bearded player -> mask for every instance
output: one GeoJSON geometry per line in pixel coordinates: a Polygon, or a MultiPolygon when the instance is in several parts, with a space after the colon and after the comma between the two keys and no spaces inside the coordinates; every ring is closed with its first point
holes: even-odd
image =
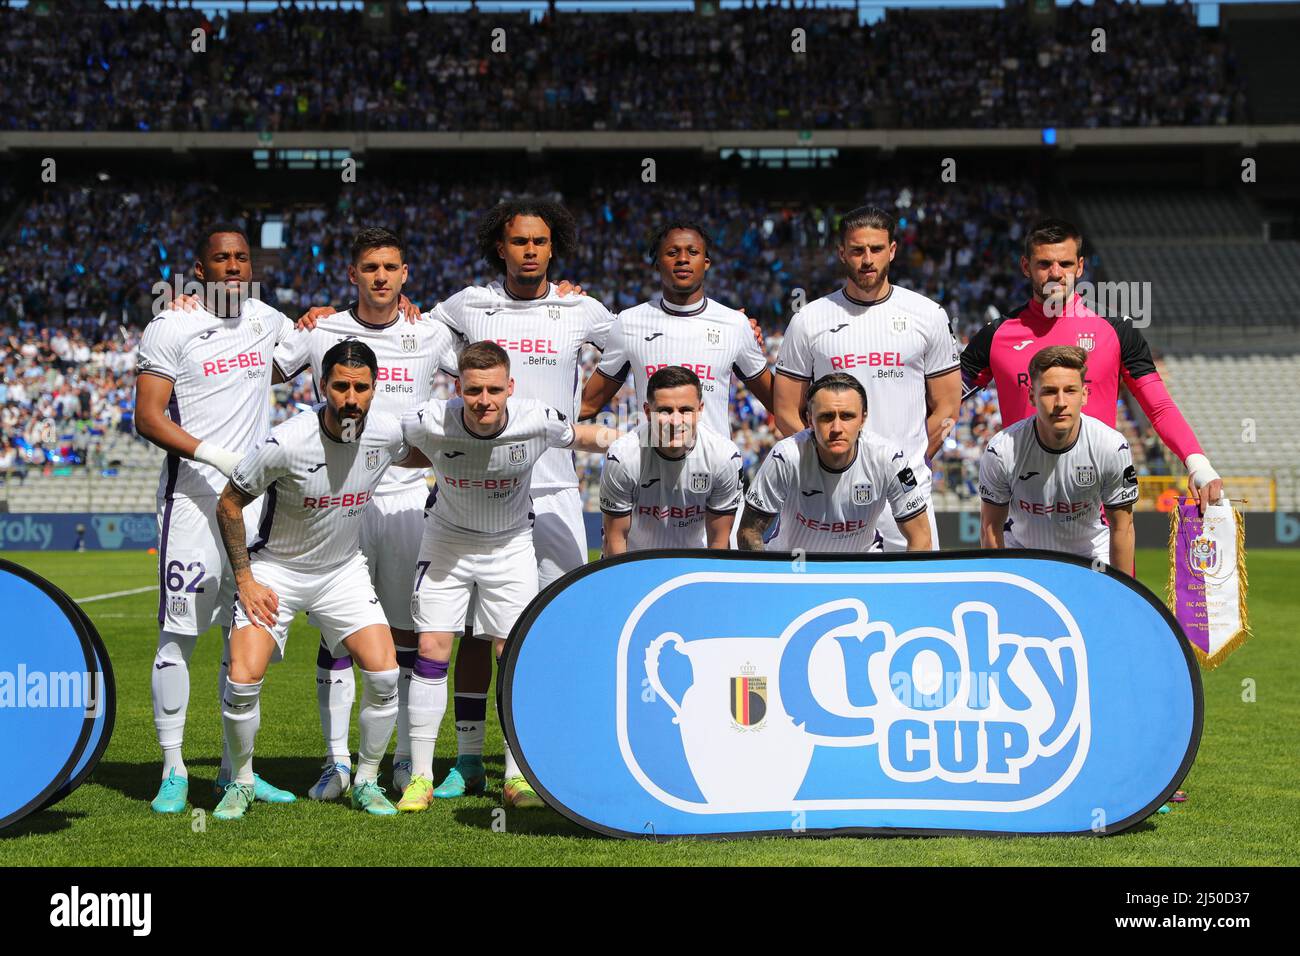
{"type": "Polygon", "coordinates": [[[1063,345],[1083,348],[1088,354],[1087,396],[1082,411],[1114,429],[1120,382],[1127,386],[1160,437],[1188,468],[1188,490],[1199,499],[1201,509],[1222,496],[1222,483],[1156,370],[1148,344],[1129,318],[1106,318],[1088,308],[1074,288],[1084,274],[1083,238],[1079,228],[1061,219],[1046,219],[1035,224],[1027,233],[1020,267],[1033,288],[1029,302],[984,326],[970,341],[960,356],[964,385],[971,390],[993,382],[997,389],[1003,427],[1036,415],[1028,366],[1031,357],[1046,346],[1063,345]]]}
{"type": "MultiPolygon", "coordinates": [[[[529,196],[502,201],[486,214],[477,232],[479,254],[503,275],[489,285],[468,287],[435,306],[430,315],[446,323],[466,343],[491,342],[506,350],[519,397],[544,403],[577,421],[581,350],[587,344],[603,350],[614,318],[595,298],[562,294],[547,277],[554,260],[571,256],[576,248],[576,228],[571,214],[558,203],[529,196]]],[[[532,534],[541,588],[586,562],[586,537],[573,452],[559,447],[545,452],[532,474],[533,511],[536,517],[532,534]]],[[[484,785],[482,754],[486,717],[486,700],[492,669],[489,641],[462,640],[457,651],[454,707],[458,744],[458,762],[435,791],[435,797],[453,797],[482,792],[484,785]]]]}
{"type": "MultiPolygon", "coordinates": [[[[791,436],[803,430],[802,414],[812,381],[831,373],[845,373],[862,383],[871,409],[872,431],[901,449],[919,487],[928,497],[931,479],[929,463],[950,431],[958,412],[961,390],[958,351],[947,314],[939,304],[919,294],[890,284],[888,273],[896,252],[894,217],[875,207],[862,207],[847,213],[840,224],[838,254],[846,275],[844,287],[803,307],[790,321],[778,357],[774,387],[775,416],[782,435],[791,436]]],[[[911,550],[910,540],[885,511],[879,529],[885,551],[911,550]]],[[[926,509],[931,541],[939,547],[933,513],[926,509]]]]}
{"type": "Polygon", "coordinates": [[[1138,499],[1138,483],[1128,443],[1120,433],[1081,411],[1086,398],[1087,352],[1074,346],[1050,346],[1035,353],[1028,366],[1035,414],[999,431],[988,443],[980,463],[981,539],[986,548],[1042,548],[1109,562],[1114,568],[1131,575],[1134,556],[1133,503],[1138,499]]]}
{"type": "Polygon", "coordinates": [[[644,420],[638,429],[615,442],[609,449],[601,477],[600,493],[605,557],[651,548],[707,548],[726,550],[742,493],[741,475],[742,455],[732,441],[702,422],[704,405],[701,379],[691,369],[670,364],[650,375],[645,387],[644,420]]]}
{"type": "Polygon", "coordinates": [[[331,650],[341,646],[358,661],[363,677],[358,768],[351,794],[353,806],[372,815],[391,816],[397,812],[378,784],[378,769],[396,723],[398,670],[392,637],[359,547],[364,517],[388,466],[428,467],[425,457],[405,444],[397,417],[371,412],[378,367],[374,352],[364,343],[349,339],[332,346],[323,356],[320,383],[325,402],[275,427],[265,441],[238,462],[217,506],[224,544],[237,580],[239,596],[231,639],[230,676],[223,702],[223,730],[232,758],[234,775],[213,815],[222,820],[242,818],[252,804],[254,742],[260,726],[260,693],[269,662],[282,658],[289,628],[297,612],[304,611],[331,650]],[[246,549],[239,531],[241,510],[264,493],[267,498],[256,544],[246,549]]]}
{"type": "MultiPolygon", "coordinates": [[[[201,235],[193,273],[208,289],[202,299],[160,312],[143,332],[137,366],[135,417],[138,434],[167,452],[158,490],[159,556],[159,640],[151,674],[155,726],[163,755],[162,784],[150,808],[159,813],[182,813],[187,803],[189,784],[182,748],[190,690],[189,662],[199,636],[215,623],[222,627],[223,655],[218,692],[224,693],[228,669],[229,614],[235,588],[216,520],[217,500],[233,467],[269,430],[272,352],[289,333],[292,324],[284,315],[248,295],[252,278],[251,255],[247,238],[238,226],[218,223],[201,235]]],[[[294,797],[258,778],[254,782],[257,800],[289,803],[294,797]]],[[[231,778],[229,754],[223,750],[218,787],[231,778]]]]}
{"type": "MultiPolygon", "coordinates": [[[[276,381],[291,380],[308,368],[321,389],[324,356],[338,341],[364,342],[377,355],[377,374],[373,392],[373,411],[398,418],[405,410],[433,398],[437,374],[456,375],[453,335],[443,323],[434,321],[405,322],[399,312],[399,300],[409,273],[401,238],[385,228],[364,228],[352,239],[348,278],[357,289],[357,302],[345,311],[321,314],[314,328],[293,330],[275,350],[276,381]]],[[[361,545],[377,595],[396,644],[400,670],[397,739],[393,760],[396,775],[409,767],[410,752],[405,702],[417,643],[411,616],[411,582],[423,529],[424,509],[429,494],[424,470],[391,467],[385,473],[361,521],[361,545]]],[[[352,766],[349,745],[350,719],[356,689],[351,659],[343,649],[336,658],[322,639],[317,662],[317,697],[327,750],[323,771],[308,793],[313,799],[334,800],[348,791],[352,766]]]]}

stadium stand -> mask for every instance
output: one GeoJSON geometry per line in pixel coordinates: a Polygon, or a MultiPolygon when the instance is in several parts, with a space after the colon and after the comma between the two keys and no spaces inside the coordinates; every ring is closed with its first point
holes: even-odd
{"type": "Polygon", "coordinates": [[[1198,27],[1191,5],[1141,6],[1104,1],[1057,10],[1054,24],[1046,37],[1029,25],[1019,9],[892,11],[875,25],[860,25],[853,10],[761,5],[719,11],[715,18],[669,17],[654,13],[553,13],[531,23],[526,13],[405,11],[386,33],[371,29],[361,12],[288,5],[274,11],[210,17],[201,10],[140,6],[130,10],[64,2],[78,10],[74,29],[49,30],[40,5],[0,10],[0,35],[4,36],[0,86],[10,93],[4,124],[12,130],[349,130],[415,131],[793,129],[1080,127],[1220,125],[1246,118],[1246,99],[1223,35],[1198,27]],[[1093,28],[1106,29],[1115,55],[1098,58],[1089,45],[1093,28]],[[507,51],[491,53],[491,29],[507,30],[507,51]],[[807,51],[791,56],[791,30],[807,32],[807,51]],[[205,53],[191,53],[191,30],[204,30],[205,53]],[[855,82],[845,82],[843,63],[862,64],[855,82]],[[645,81],[664,69],[671,69],[671,86],[645,81]]]}

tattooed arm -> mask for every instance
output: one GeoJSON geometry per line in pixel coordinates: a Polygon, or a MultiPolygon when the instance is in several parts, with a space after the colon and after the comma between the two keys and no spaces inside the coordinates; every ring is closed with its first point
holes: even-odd
{"type": "Polygon", "coordinates": [[[278,609],[278,597],[273,590],[259,583],[253,578],[248,551],[243,511],[255,499],[238,488],[229,481],[218,500],[217,519],[223,541],[237,585],[239,600],[251,621],[268,629],[274,626],[278,609]]]}
{"type": "Polygon", "coordinates": [[[741,516],[741,524],[737,534],[737,541],[741,550],[764,551],[764,546],[763,538],[775,516],[758,510],[751,506],[747,506],[741,516]]]}

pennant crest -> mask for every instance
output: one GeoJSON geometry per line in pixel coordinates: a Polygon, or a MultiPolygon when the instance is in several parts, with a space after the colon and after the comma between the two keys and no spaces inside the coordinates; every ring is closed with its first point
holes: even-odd
{"type": "Polygon", "coordinates": [[[1203,517],[1194,499],[1182,501],[1172,510],[1169,547],[1170,573],[1165,601],[1182,627],[1203,669],[1214,669],[1250,636],[1244,540],[1244,523],[1239,512],[1226,502],[1208,505],[1203,517]]]}

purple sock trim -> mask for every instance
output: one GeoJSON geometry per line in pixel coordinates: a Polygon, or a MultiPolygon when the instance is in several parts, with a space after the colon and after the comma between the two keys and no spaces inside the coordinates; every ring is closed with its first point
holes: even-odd
{"type": "Polygon", "coordinates": [[[414,668],[418,652],[412,648],[399,648],[395,651],[399,668],[414,668]]]}
{"type": "Polygon", "coordinates": [[[317,666],[322,669],[333,671],[341,670],[350,668],[353,663],[351,656],[347,654],[339,658],[335,658],[322,643],[318,650],[317,666]]]}
{"type": "Polygon", "coordinates": [[[417,655],[412,668],[413,675],[430,680],[436,680],[445,679],[447,675],[449,662],[432,660],[417,655]]]}
{"type": "Polygon", "coordinates": [[[456,694],[454,698],[454,718],[458,721],[467,721],[484,722],[486,718],[486,711],[487,707],[485,694],[475,696],[456,694]]]}

